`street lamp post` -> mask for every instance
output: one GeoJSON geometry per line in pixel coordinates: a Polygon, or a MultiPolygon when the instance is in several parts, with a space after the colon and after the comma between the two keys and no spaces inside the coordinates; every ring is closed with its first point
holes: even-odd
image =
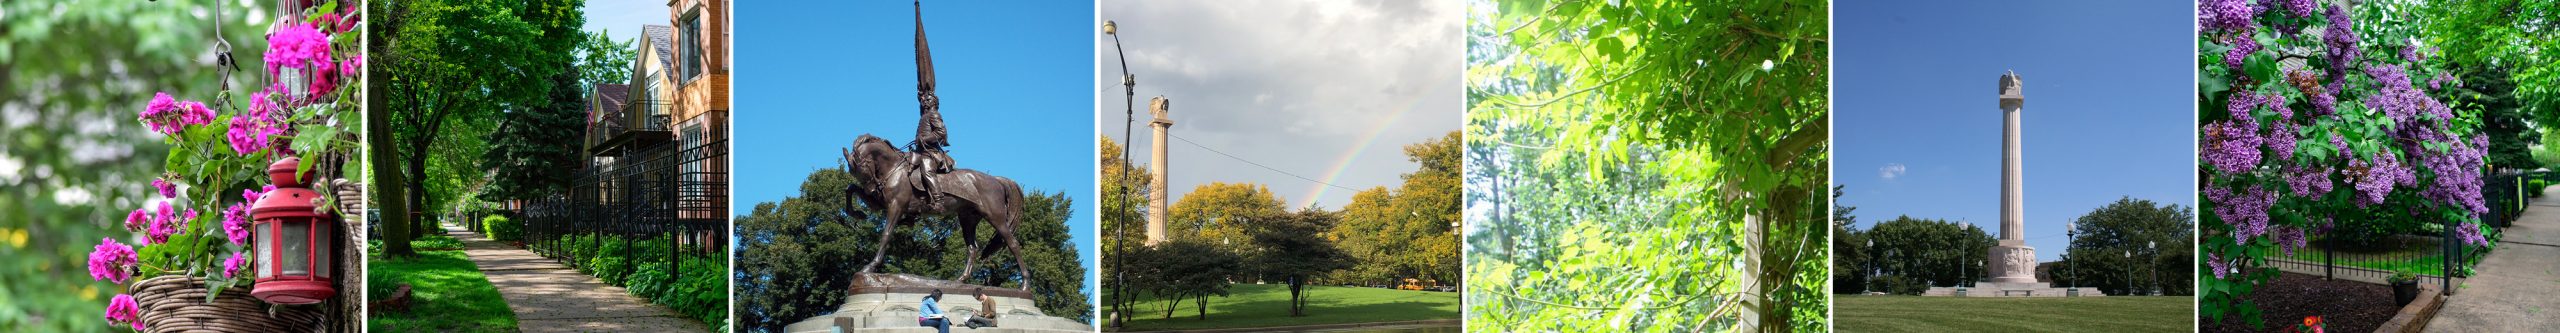
{"type": "Polygon", "coordinates": [[[2157,241],[2149,241],[2147,247],[2149,252],[2146,253],[2149,258],[2146,263],[2149,275],[2148,281],[2149,287],[2155,295],[2161,294],[2156,274],[2157,264],[2157,241]]]}
{"type": "MultiPolygon", "coordinates": [[[[2126,294],[2130,296],[2134,294],[2133,289],[2133,284],[2131,280],[2133,273],[2128,269],[2127,276],[2127,285],[2126,294]]],[[[2131,250],[2127,249],[2124,253],[2126,259],[2130,262],[2131,250]]]]}
{"type": "MultiPolygon", "coordinates": [[[[1122,148],[1122,159],[1120,183],[1121,200],[1125,206],[1134,211],[1134,206],[1128,202],[1129,194],[1128,182],[1129,166],[1129,147],[1133,139],[1134,107],[1134,76],[1128,73],[1124,50],[1116,32],[1116,21],[1107,21],[1103,26],[1103,32],[1112,37],[1121,68],[1125,95],[1124,104],[1124,139],[1121,143],[1122,148]]],[[[1115,256],[1116,261],[1114,273],[1118,278],[1117,291],[1113,292],[1111,323],[1111,328],[1125,328],[1126,309],[1124,304],[1127,299],[1126,262],[1127,216],[1122,216],[1120,227],[1115,230],[1115,236],[1121,239],[1115,242],[1115,256]]]]}
{"type": "Polygon", "coordinates": [[[2073,245],[2076,245],[2076,223],[2071,224],[2066,224],[2066,233],[2069,244],[2066,245],[2064,256],[2065,258],[2064,263],[2069,266],[2067,271],[2072,275],[2068,284],[2070,288],[2069,289],[2072,295],[2076,296],[2077,292],[2076,280],[2077,276],[2076,271],[2076,264],[2073,264],[2066,259],[2070,256],[2070,250],[2073,245]]]}
{"type": "MultiPolygon", "coordinates": [[[[1864,258],[1868,267],[1865,271],[1868,274],[1863,284],[1867,292],[1872,293],[1875,289],[1875,279],[1877,275],[1876,266],[1876,258],[1864,258]]],[[[1870,255],[1874,254],[1873,240],[1870,238],[1865,241],[1866,245],[1863,252],[1869,253],[1870,255]]]]}

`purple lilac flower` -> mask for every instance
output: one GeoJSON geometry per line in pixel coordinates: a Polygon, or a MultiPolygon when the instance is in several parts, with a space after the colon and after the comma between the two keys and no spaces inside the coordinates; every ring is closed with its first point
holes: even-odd
{"type": "Polygon", "coordinates": [[[2328,90],[2333,92],[2341,89],[2346,80],[2342,79],[2355,60],[2363,56],[2358,46],[2360,40],[2354,33],[2352,20],[2342,5],[2331,5],[2325,13],[2330,23],[2324,32],[2323,39],[2327,50],[2326,59],[2329,63],[2327,77],[2332,78],[2328,85],[2328,90]]]}
{"type": "Polygon", "coordinates": [[[2238,243],[2247,244],[2250,239],[2268,233],[2269,211],[2277,197],[2271,192],[2262,187],[2246,186],[2242,191],[2236,191],[2221,187],[2213,187],[2205,190],[2205,196],[2216,204],[2214,212],[2224,223],[2233,227],[2233,235],[2238,243]]]}
{"type": "Polygon", "coordinates": [[[2287,167],[2285,180],[2294,192],[2294,196],[2301,197],[2318,197],[2324,195],[2332,190],[2333,185],[2329,177],[2331,170],[2324,168],[2300,166],[2287,167]]]}
{"type": "Polygon", "coordinates": [[[2232,70],[2236,71],[2241,70],[2247,56],[2260,50],[2261,46],[2252,38],[2242,35],[2234,35],[2224,39],[2227,39],[2226,43],[2233,46],[2223,57],[2224,63],[2232,70]]]}
{"type": "Polygon", "coordinates": [[[2268,0],[2269,4],[2262,4],[2263,7],[2272,8],[2282,8],[2298,16],[2307,17],[2318,14],[2318,3],[2314,0],[2268,0]]]}
{"type": "Polygon", "coordinates": [[[2480,231],[2477,223],[2465,221],[2456,223],[2454,232],[2457,238],[2470,245],[2487,245],[2488,242],[2480,231]]]}
{"type": "Polygon", "coordinates": [[[2202,158],[2220,172],[2229,173],[2242,173],[2251,171],[2261,158],[2260,151],[2261,140],[2255,132],[2256,125],[2245,118],[2241,118],[2236,122],[2217,122],[2207,125],[2203,130],[2206,136],[2203,145],[2202,158]]]}
{"type": "Polygon", "coordinates": [[[2200,27],[2205,31],[2244,31],[2252,27],[2254,18],[2260,9],[2244,0],[2203,0],[2198,6],[2198,16],[2200,27]]]}
{"type": "Polygon", "coordinates": [[[2327,91],[2322,91],[2310,95],[2310,102],[2315,107],[2312,116],[2327,116],[2335,113],[2335,106],[2336,99],[2334,95],[2327,91]]]}
{"type": "Polygon", "coordinates": [[[2255,92],[2246,90],[2240,90],[2232,92],[2229,96],[2226,111],[2231,117],[2237,119],[2254,119],[2250,113],[2261,100],[2255,92]]]}
{"type": "Polygon", "coordinates": [[[229,258],[225,260],[223,267],[223,276],[227,277],[235,277],[242,268],[246,267],[247,257],[246,253],[235,252],[229,258]]]}
{"type": "Polygon", "coordinates": [[[2380,84],[2380,89],[2368,96],[2365,103],[2368,108],[2379,110],[2396,123],[2407,123],[2413,117],[2421,113],[2433,113],[2429,104],[2432,100],[2410,85],[2408,75],[2401,66],[2389,64],[2382,64],[2366,68],[2365,72],[2380,84]]]}
{"type": "Polygon", "coordinates": [[[2298,144],[2297,133],[2299,129],[2294,125],[2282,122],[2267,126],[2268,135],[2262,140],[2268,151],[2267,158],[2273,161],[2289,161],[2296,150],[2298,144]]]}
{"type": "Polygon", "coordinates": [[[2262,96],[2259,104],[2269,109],[2279,115],[2278,119],[2282,122],[2290,122],[2294,113],[2290,109],[2285,97],[2280,94],[2267,94],[2262,96]]]}
{"type": "Polygon", "coordinates": [[[2307,245],[2307,238],[2304,231],[2300,228],[2280,225],[2274,227],[2273,237],[2275,242],[2287,257],[2292,255],[2295,249],[2301,248],[2307,245]]]}
{"type": "Polygon", "coordinates": [[[2330,136],[2330,144],[2340,152],[2335,155],[2342,156],[2349,156],[2354,154],[2352,147],[2347,144],[2342,136],[2336,133],[2332,132],[2330,136]]]}
{"type": "Polygon", "coordinates": [[[2237,273],[2217,254],[2209,254],[2207,262],[2214,276],[2218,279],[2222,279],[2227,278],[2227,273],[2237,273]]]}
{"type": "Polygon", "coordinates": [[[87,262],[91,277],[95,280],[121,284],[131,277],[131,267],[138,263],[138,257],[133,248],[108,238],[102,238],[101,243],[93,248],[93,252],[89,256],[87,262]]]}
{"type": "Polygon", "coordinates": [[[2407,45],[2402,48],[2399,53],[2400,57],[2405,60],[2413,63],[2422,61],[2424,59],[2422,55],[2417,52],[2416,45],[2407,45]]]}
{"type": "Polygon", "coordinates": [[[2357,192],[2356,202],[2361,206],[2383,203],[2395,184],[2403,183],[2405,179],[2414,179],[2412,172],[2399,164],[2397,155],[2389,150],[2382,150],[2369,162],[2365,159],[2353,159],[2349,160],[2350,180],[2357,192]]]}
{"type": "Polygon", "coordinates": [[[117,324],[127,324],[136,331],[143,331],[148,327],[139,317],[141,311],[134,298],[128,294],[118,294],[112,298],[103,315],[104,319],[117,324]]]}

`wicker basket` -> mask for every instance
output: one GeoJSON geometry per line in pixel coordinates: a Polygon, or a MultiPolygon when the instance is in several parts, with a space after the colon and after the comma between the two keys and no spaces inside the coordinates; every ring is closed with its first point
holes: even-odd
{"type": "Polygon", "coordinates": [[[268,312],[269,304],[251,297],[249,286],[227,289],[211,303],[204,302],[208,289],[200,278],[172,274],[159,276],[138,282],[131,292],[141,309],[141,319],[147,326],[147,332],[290,332],[317,331],[323,315],[321,308],[304,306],[278,308],[272,315],[268,312]]]}

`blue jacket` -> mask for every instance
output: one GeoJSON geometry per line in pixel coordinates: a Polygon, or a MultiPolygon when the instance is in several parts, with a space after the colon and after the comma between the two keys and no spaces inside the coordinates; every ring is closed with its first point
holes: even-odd
{"type": "Polygon", "coordinates": [[[942,311],[938,307],[937,303],[932,297],[924,298],[923,305],[920,315],[920,319],[933,317],[933,316],[942,314],[942,311]]]}

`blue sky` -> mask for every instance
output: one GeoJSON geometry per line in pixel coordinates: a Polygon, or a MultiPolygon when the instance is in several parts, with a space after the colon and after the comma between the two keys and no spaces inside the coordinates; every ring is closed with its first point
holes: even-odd
{"type": "MultiPolygon", "coordinates": [[[[913,138],[917,119],[914,58],[914,9],[908,1],[802,1],[737,7],[734,80],[735,214],[743,216],[756,204],[794,196],[810,171],[838,167],[839,151],[865,132],[903,145],[913,138]]],[[[1096,256],[1094,232],[1095,144],[1091,116],[1091,70],[1094,65],[1089,35],[1097,29],[1091,18],[1092,3],[1068,1],[1013,1],[1009,3],[926,4],[923,15],[936,66],[942,109],[953,146],[950,155],[963,167],[1014,179],[1028,192],[1063,192],[1074,201],[1075,215],[1067,222],[1086,269],[1086,294],[1093,295],[1096,256]]]]}
{"type": "Polygon", "coordinates": [[[1997,97],[1997,78],[2012,69],[2024,78],[2026,103],[2022,115],[2027,240],[2042,261],[2057,261],[2066,245],[2065,224],[2081,215],[2126,196],[2193,208],[2193,27],[2190,3],[2155,1],[2008,1],[1947,3],[1928,1],[1842,1],[1834,7],[1835,181],[1848,191],[1836,204],[1856,207],[1861,228],[1899,216],[1966,221],[1997,235],[2002,119],[1997,97]]]}

